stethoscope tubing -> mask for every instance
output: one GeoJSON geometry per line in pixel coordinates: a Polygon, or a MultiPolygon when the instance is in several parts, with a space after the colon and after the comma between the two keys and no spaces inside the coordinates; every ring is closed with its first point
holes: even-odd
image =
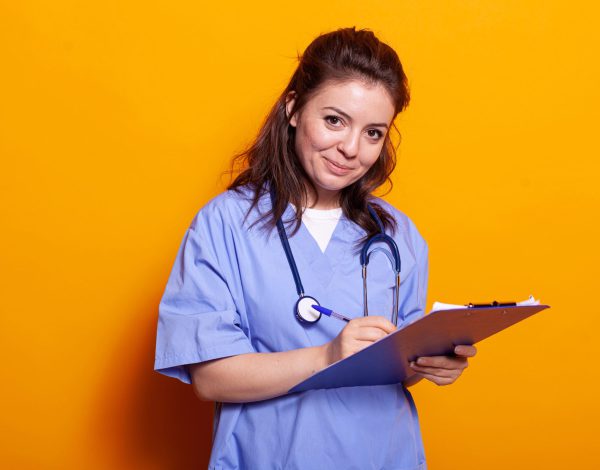
{"type": "MultiPolygon", "coordinates": [[[[385,229],[381,220],[371,205],[367,204],[368,211],[379,227],[380,233],[373,236],[366,241],[361,250],[360,261],[362,267],[363,287],[363,315],[368,316],[367,272],[367,267],[370,256],[376,249],[369,252],[369,248],[375,243],[380,242],[387,244],[391,251],[392,257],[388,257],[393,265],[395,276],[395,290],[392,314],[392,324],[397,325],[398,315],[401,260],[397,244],[389,235],[385,234],[385,229]]],[[[297,293],[299,297],[295,305],[294,310],[296,318],[301,322],[308,323],[315,323],[320,319],[321,315],[320,313],[316,319],[307,319],[302,316],[300,312],[300,308],[303,298],[308,298],[314,301],[315,304],[319,304],[314,297],[306,296],[299,272],[290,246],[285,228],[280,216],[276,222],[277,231],[289,265],[292,272],[297,293]]],[[[275,207],[276,197],[274,186],[270,186],[270,196],[273,209],[275,207]]]]}

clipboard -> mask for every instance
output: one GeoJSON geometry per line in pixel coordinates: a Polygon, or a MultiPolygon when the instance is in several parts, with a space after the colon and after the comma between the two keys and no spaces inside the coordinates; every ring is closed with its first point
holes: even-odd
{"type": "Polygon", "coordinates": [[[435,311],[377,341],[360,351],[323,369],[292,388],[288,393],[294,393],[310,390],[369,385],[384,385],[400,383],[416,373],[410,368],[409,363],[421,356],[453,355],[454,346],[462,344],[468,345],[476,343],[549,307],[548,305],[532,305],[528,306],[498,306],[471,308],[461,308],[435,311]]]}

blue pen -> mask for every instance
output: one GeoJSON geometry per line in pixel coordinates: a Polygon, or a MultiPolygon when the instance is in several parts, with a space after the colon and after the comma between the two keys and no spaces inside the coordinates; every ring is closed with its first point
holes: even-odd
{"type": "Polygon", "coordinates": [[[321,313],[326,315],[328,316],[332,316],[341,320],[348,322],[350,321],[350,318],[348,318],[343,315],[326,308],[318,305],[312,305],[313,308],[321,313]]]}

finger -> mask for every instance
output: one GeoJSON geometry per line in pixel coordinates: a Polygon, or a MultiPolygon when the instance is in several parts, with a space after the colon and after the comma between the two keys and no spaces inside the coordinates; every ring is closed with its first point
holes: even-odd
{"type": "Polygon", "coordinates": [[[437,385],[448,385],[453,383],[455,379],[441,377],[437,377],[437,376],[425,373],[421,373],[417,374],[428,380],[436,384],[437,385]]]}
{"type": "Polygon", "coordinates": [[[476,347],[472,345],[457,345],[454,349],[455,354],[459,356],[466,357],[472,357],[476,355],[477,351],[476,347]]]}
{"type": "Polygon", "coordinates": [[[426,357],[420,357],[415,361],[416,365],[430,367],[448,369],[463,369],[468,367],[468,360],[463,357],[437,356],[430,356],[426,357]]]}
{"type": "Polygon", "coordinates": [[[461,373],[463,369],[448,369],[428,367],[422,367],[411,363],[411,367],[414,371],[427,374],[438,377],[447,378],[452,378],[456,379],[461,373]]]}
{"type": "Polygon", "coordinates": [[[384,330],[379,328],[363,326],[358,329],[355,334],[354,338],[358,340],[374,342],[388,335],[384,330]]]}
{"type": "Polygon", "coordinates": [[[373,315],[365,316],[352,319],[351,322],[353,322],[358,326],[367,326],[379,328],[383,330],[387,334],[391,333],[397,329],[395,325],[385,317],[381,316],[373,315]]]}

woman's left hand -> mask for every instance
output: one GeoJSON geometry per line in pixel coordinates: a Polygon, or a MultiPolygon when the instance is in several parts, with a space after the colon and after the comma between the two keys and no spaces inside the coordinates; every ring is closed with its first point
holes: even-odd
{"type": "Polygon", "coordinates": [[[410,363],[411,368],[420,376],[429,380],[438,385],[448,385],[454,382],[462,373],[465,368],[468,367],[468,357],[474,357],[477,351],[474,345],[457,345],[454,350],[456,356],[441,356],[419,357],[417,360],[410,363]]]}

